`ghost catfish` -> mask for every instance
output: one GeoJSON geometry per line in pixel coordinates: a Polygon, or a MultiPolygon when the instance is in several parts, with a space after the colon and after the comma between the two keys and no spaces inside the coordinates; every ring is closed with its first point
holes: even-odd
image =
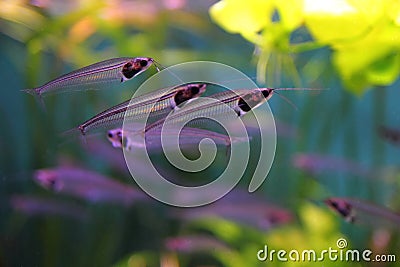
{"type": "Polygon", "coordinates": [[[136,57],[132,58],[127,57],[117,58],[110,59],[93,64],[79,69],[63,75],[41,86],[35,88],[22,90],[33,95],[37,95],[41,99],[42,96],[53,93],[58,93],[72,91],[78,91],[90,89],[97,89],[98,85],[103,83],[118,82],[122,83],[131,79],[137,76],[141,73],[145,71],[155,62],[154,59],[147,57],[136,57]]]}
{"type": "Polygon", "coordinates": [[[163,118],[165,116],[179,105],[185,102],[198,97],[206,91],[206,85],[202,83],[196,83],[177,86],[170,88],[164,88],[139,96],[110,108],[98,114],[79,125],[77,128],[84,136],[91,130],[117,127],[121,127],[124,119],[138,120],[147,117],[152,118],[155,120],[163,118]]]}

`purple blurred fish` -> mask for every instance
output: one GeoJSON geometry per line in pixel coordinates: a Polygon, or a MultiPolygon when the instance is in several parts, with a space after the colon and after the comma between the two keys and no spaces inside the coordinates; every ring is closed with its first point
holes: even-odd
{"type": "MultiPolygon", "coordinates": [[[[153,151],[158,151],[163,148],[167,148],[173,142],[168,142],[168,139],[179,137],[179,143],[181,148],[191,148],[195,145],[197,145],[205,138],[209,138],[213,140],[216,145],[230,146],[231,142],[245,142],[248,138],[234,137],[231,138],[227,135],[208,130],[188,127],[183,127],[180,132],[174,129],[167,129],[162,132],[161,128],[155,128],[145,134],[146,142],[146,149],[153,151]],[[161,131],[163,134],[165,139],[164,147],[161,144],[161,131]]],[[[123,130],[120,128],[108,130],[107,137],[113,147],[121,148],[122,147],[128,150],[132,150],[135,147],[141,147],[144,145],[134,143],[129,136],[125,136],[123,130]]],[[[169,147],[173,149],[175,147],[169,147]]]]}
{"type": "Polygon", "coordinates": [[[361,176],[367,176],[371,175],[371,170],[355,162],[341,158],[331,156],[327,155],[317,154],[309,154],[299,153],[294,155],[292,159],[293,165],[297,168],[315,175],[321,172],[326,171],[345,172],[350,173],[361,176]]]}
{"type": "Polygon", "coordinates": [[[229,193],[219,200],[209,205],[192,209],[178,210],[172,215],[179,218],[191,221],[201,219],[212,217],[219,217],[239,223],[255,227],[264,230],[268,229],[275,226],[291,222],[293,218],[291,212],[275,206],[265,200],[256,197],[252,194],[236,190],[229,193]]]}
{"type": "Polygon", "coordinates": [[[58,215],[72,218],[82,220],[86,219],[88,216],[85,209],[75,204],[68,203],[57,200],[31,196],[19,195],[13,195],[10,199],[10,204],[14,210],[24,214],[32,216],[35,215],[58,215]]]}
{"type": "Polygon", "coordinates": [[[34,174],[34,180],[43,187],[56,192],[74,196],[85,199],[92,202],[105,202],[125,205],[128,206],[139,200],[143,200],[147,198],[147,196],[139,190],[133,187],[124,184],[95,172],[83,169],[71,167],[62,167],[58,168],[37,170],[34,174]]]}
{"type": "Polygon", "coordinates": [[[347,221],[352,223],[356,223],[377,225],[389,227],[394,226],[399,230],[398,226],[400,225],[400,214],[397,213],[385,207],[381,206],[358,199],[333,197],[335,198],[329,198],[324,201],[326,205],[327,205],[331,208],[347,221]]]}
{"type": "Polygon", "coordinates": [[[211,251],[220,250],[229,250],[229,248],[222,242],[215,238],[210,236],[200,235],[191,235],[187,236],[173,237],[165,239],[165,248],[172,251],[188,253],[199,252],[211,251]]]}

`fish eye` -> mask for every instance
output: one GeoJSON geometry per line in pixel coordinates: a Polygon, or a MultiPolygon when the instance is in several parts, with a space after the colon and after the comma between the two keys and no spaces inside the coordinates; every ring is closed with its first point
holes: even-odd
{"type": "Polygon", "coordinates": [[[199,87],[200,86],[195,85],[197,86],[191,86],[191,88],[190,89],[192,94],[194,95],[198,94],[200,90],[199,87]]]}
{"type": "Polygon", "coordinates": [[[146,60],[141,60],[140,63],[141,66],[144,67],[148,65],[148,61],[146,60]]]}
{"type": "Polygon", "coordinates": [[[333,206],[331,207],[338,208],[338,203],[334,201],[329,201],[329,204],[333,206]]]}
{"type": "Polygon", "coordinates": [[[52,188],[54,188],[56,184],[56,183],[55,179],[50,179],[49,182],[49,186],[52,188]]]}
{"type": "Polygon", "coordinates": [[[267,90],[262,90],[262,93],[265,98],[267,98],[268,97],[270,93],[270,89],[265,89],[267,90]]]}
{"type": "Polygon", "coordinates": [[[240,98],[238,102],[238,107],[245,112],[247,112],[251,110],[253,108],[242,98],[240,98]]]}
{"type": "Polygon", "coordinates": [[[124,66],[123,68],[126,69],[128,69],[132,67],[132,63],[131,62],[127,62],[124,66]]]}

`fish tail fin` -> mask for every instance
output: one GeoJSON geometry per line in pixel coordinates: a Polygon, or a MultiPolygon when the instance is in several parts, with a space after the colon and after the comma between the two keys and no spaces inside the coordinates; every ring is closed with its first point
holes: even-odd
{"type": "Polygon", "coordinates": [[[77,127],[70,129],[63,132],[59,134],[61,138],[66,139],[66,141],[74,139],[78,139],[82,141],[85,145],[87,143],[86,140],[86,136],[84,132],[78,127],[77,127]]]}
{"type": "Polygon", "coordinates": [[[29,88],[27,89],[22,89],[21,91],[32,95],[34,96],[38,96],[40,94],[37,89],[38,88],[29,88]]]}
{"type": "Polygon", "coordinates": [[[21,91],[29,94],[34,96],[37,101],[41,107],[44,112],[46,112],[46,107],[41,94],[38,88],[30,88],[26,89],[22,89],[21,91]]]}
{"type": "Polygon", "coordinates": [[[80,137],[78,136],[82,133],[81,132],[78,127],[77,129],[75,126],[75,128],[69,129],[65,131],[64,131],[59,135],[62,137],[80,137]]]}

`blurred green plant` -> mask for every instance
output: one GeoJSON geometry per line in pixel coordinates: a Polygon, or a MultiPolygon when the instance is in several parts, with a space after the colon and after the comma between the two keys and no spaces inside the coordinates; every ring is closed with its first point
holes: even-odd
{"type": "MultiPolygon", "coordinates": [[[[273,56],[280,58],[291,70],[295,80],[299,80],[295,71],[290,55],[292,54],[324,47],[328,47],[333,50],[331,60],[347,89],[356,94],[361,94],[371,86],[384,86],[392,84],[399,77],[400,65],[400,2],[392,0],[330,0],[326,1],[310,0],[289,0],[285,1],[273,0],[251,0],[247,1],[233,0],[223,0],[213,5],[209,11],[212,19],[225,30],[231,33],[239,33],[247,40],[255,44],[260,51],[258,67],[258,79],[264,82],[267,71],[267,66],[273,56]],[[307,30],[313,37],[303,42],[296,42],[296,31],[307,30]]],[[[279,73],[279,64],[274,64],[273,68],[279,73]]],[[[267,75],[268,80],[273,79],[267,75]]]]}
{"type": "MultiPolygon", "coordinates": [[[[208,247],[202,246],[202,249],[195,241],[197,240],[191,240],[190,250],[184,251],[161,251],[160,253],[147,251],[137,252],[118,262],[114,267],[131,266],[155,266],[154,259],[160,259],[160,263],[166,255],[172,256],[175,252],[178,257],[173,257],[175,265],[170,266],[187,266],[187,263],[195,259],[200,260],[196,265],[205,263],[201,261],[201,257],[197,258],[196,256],[208,254],[217,262],[223,266],[229,266],[233,267],[240,266],[275,266],[322,266],[337,266],[337,262],[329,259],[327,253],[322,260],[317,260],[323,250],[328,250],[330,246],[333,250],[338,249],[337,244],[337,240],[345,237],[341,234],[337,216],[325,209],[310,203],[302,203],[298,213],[299,221],[285,226],[275,228],[265,232],[216,217],[196,220],[189,225],[185,232],[207,233],[227,246],[214,246],[210,244],[208,247]],[[295,250],[299,252],[300,257],[298,261],[291,260],[285,261],[279,261],[276,252],[282,250],[289,252],[295,250]],[[264,244],[268,246],[268,253],[272,250],[276,251],[273,259],[267,258],[265,263],[257,258],[257,252],[264,248],[264,244]],[[306,258],[302,259],[302,252],[311,249],[316,252],[316,260],[306,258]]],[[[348,261],[345,266],[360,266],[360,263],[348,261]]],[[[288,254],[284,257],[289,258],[288,254]]],[[[348,249],[347,246],[344,251],[348,249]]]]}

